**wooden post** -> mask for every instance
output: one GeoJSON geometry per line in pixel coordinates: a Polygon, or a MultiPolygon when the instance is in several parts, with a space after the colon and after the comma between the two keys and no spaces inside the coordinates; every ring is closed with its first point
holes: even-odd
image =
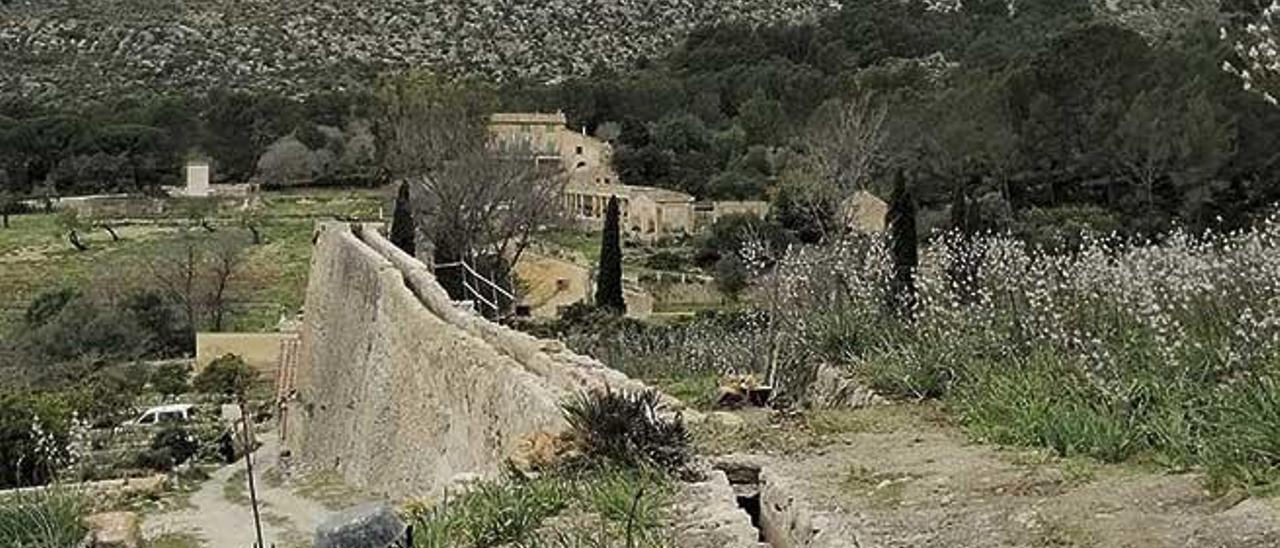
{"type": "Polygon", "coordinates": [[[244,399],[242,396],[238,401],[242,422],[245,447],[245,461],[248,479],[248,483],[257,541],[255,548],[265,548],[261,524],[261,520],[256,492],[256,487],[252,462],[253,444],[253,439],[244,399]]]}

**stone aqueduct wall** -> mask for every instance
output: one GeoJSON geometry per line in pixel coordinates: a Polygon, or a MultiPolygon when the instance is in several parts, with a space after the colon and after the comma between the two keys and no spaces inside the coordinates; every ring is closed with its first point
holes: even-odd
{"type": "Polygon", "coordinates": [[[495,475],[524,435],[539,431],[555,432],[567,427],[558,407],[562,399],[586,388],[638,389],[642,385],[589,359],[566,351],[560,342],[539,340],[457,309],[424,265],[394,247],[374,229],[327,222],[317,227],[307,292],[295,397],[288,403],[288,446],[303,463],[336,469],[347,483],[394,497],[434,495],[462,474],[495,475]]]}

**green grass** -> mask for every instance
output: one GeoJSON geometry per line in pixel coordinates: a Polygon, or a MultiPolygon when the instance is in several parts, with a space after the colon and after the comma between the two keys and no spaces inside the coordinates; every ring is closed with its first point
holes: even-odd
{"type": "Polygon", "coordinates": [[[368,495],[348,486],[335,471],[327,470],[307,474],[297,480],[294,484],[294,490],[300,496],[317,502],[326,508],[332,510],[337,510],[354,505],[367,499],[368,495]]]}
{"type": "Polygon", "coordinates": [[[222,493],[224,499],[234,504],[241,505],[249,505],[251,501],[248,491],[247,474],[246,470],[238,470],[229,476],[223,486],[222,493]]]}
{"type": "Polygon", "coordinates": [[[0,548],[64,548],[76,546],[86,532],[80,521],[86,509],[85,502],[78,494],[55,487],[41,491],[8,496],[0,501],[0,548]]]}
{"type": "MultiPolygon", "coordinates": [[[[188,222],[183,212],[175,211],[158,218],[114,220],[123,239],[115,241],[102,229],[86,231],[82,235],[90,250],[77,252],[68,242],[56,215],[36,214],[12,216],[9,229],[0,229],[0,335],[16,328],[28,303],[40,292],[59,287],[130,287],[147,281],[147,260],[178,236],[179,228],[188,222]]],[[[230,329],[245,331],[273,330],[282,315],[292,315],[300,309],[305,291],[315,221],[332,218],[378,220],[382,202],[378,191],[331,191],[302,195],[263,194],[259,211],[264,244],[249,248],[244,267],[232,281],[233,312],[230,329]]],[[[235,208],[241,202],[231,200],[210,224],[220,231],[242,230],[235,208]]]]}
{"type": "Polygon", "coordinates": [[[432,507],[410,508],[410,518],[415,526],[415,547],[420,548],[487,548],[497,546],[543,547],[616,546],[629,537],[636,547],[663,546],[663,523],[674,491],[670,481],[660,473],[633,469],[607,469],[575,473],[571,472],[551,473],[532,479],[512,479],[480,483],[468,492],[450,497],[432,507]]]}
{"type": "Polygon", "coordinates": [[[659,389],[664,393],[679,400],[690,408],[707,410],[714,406],[719,387],[719,377],[713,373],[703,372],[691,372],[687,375],[677,376],[670,376],[646,379],[649,383],[659,389]]]}
{"type": "Polygon", "coordinates": [[[591,265],[598,263],[601,243],[599,233],[580,231],[568,229],[561,229],[539,233],[536,238],[541,241],[581,255],[591,265]]]}
{"type": "Polygon", "coordinates": [[[144,548],[201,548],[204,544],[200,537],[187,533],[167,533],[149,540],[145,543],[144,548]]]}

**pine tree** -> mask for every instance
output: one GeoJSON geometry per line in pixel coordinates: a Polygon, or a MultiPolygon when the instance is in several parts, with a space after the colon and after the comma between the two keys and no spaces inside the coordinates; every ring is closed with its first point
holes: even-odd
{"type": "Polygon", "coordinates": [[[625,313],[626,308],[622,284],[622,254],[620,240],[620,213],[618,199],[613,195],[607,205],[602,240],[595,299],[596,307],[618,314],[625,313]]]}
{"type": "Polygon", "coordinates": [[[411,256],[416,256],[415,241],[415,228],[413,215],[410,208],[410,192],[409,183],[404,182],[400,185],[395,202],[391,230],[390,239],[393,244],[411,256]]]}
{"type": "Polygon", "coordinates": [[[913,196],[901,171],[896,174],[895,186],[886,216],[886,222],[889,232],[891,252],[893,261],[893,273],[890,289],[891,308],[905,319],[910,317],[915,294],[914,275],[918,265],[918,246],[916,228],[916,208],[913,196]]]}

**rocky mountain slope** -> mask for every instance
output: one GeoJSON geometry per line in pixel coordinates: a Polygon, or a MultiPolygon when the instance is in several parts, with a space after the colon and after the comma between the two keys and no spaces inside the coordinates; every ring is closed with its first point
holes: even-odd
{"type": "Polygon", "coordinates": [[[835,0],[149,0],[0,0],[0,93],[18,93],[42,101],[85,100],[137,91],[203,90],[215,87],[276,90],[291,95],[366,85],[377,71],[422,66],[499,81],[526,77],[545,81],[581,73],[598,64],[617,66],[664,52],[694,26],[732,19],[757,23],[804,19],[839,6],[835,0]]]}

